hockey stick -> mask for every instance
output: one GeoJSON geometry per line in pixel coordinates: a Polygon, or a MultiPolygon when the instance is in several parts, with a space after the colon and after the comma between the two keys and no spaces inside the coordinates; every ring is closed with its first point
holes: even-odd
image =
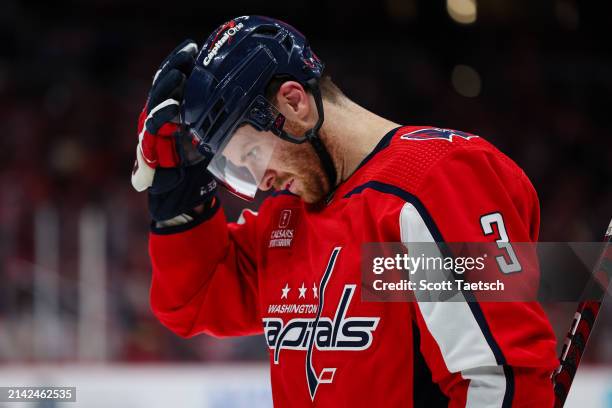
{"type": "MultiPolygon", "coordinates": [[[[560,358],[560,365],[553,375],[553,380],[555,396],[555,408],[562,408],[565,402],[581,358],[586,346],[601,306],[603,299],[602,297],[601,301],[583,301],[579,303],[577,310],[570,328],[566,337],[560,358]]],[[[607,229],[604,239],[604,249],[597,263],[595,273],[605,272],[609,275],[610,271],[606,271],[611,261],[609,252],[611,248],[609,244],[612,237],[612,220],[607,229]]]]}

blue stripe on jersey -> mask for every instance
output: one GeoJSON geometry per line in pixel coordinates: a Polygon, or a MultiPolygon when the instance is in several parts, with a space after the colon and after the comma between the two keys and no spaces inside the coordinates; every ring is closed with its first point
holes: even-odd
{"type": "Polygon", "coordinates": [[[386,134],[382,138],[375,147],[361,162],[353,172],[353,173],[363,166],[369,161],[378,153],[385,148],[388,147],[393,137],[402,126],[400,126],[393,129],[386,134]]]}
{"type": "Polygon", "coordinates": [[[508,365],[504,365],[504,372],[506,379],[506,390],[503,401],[502,408],[511,408],[514,397],[515,385],[513,372],[512,367],[508,365]]]}

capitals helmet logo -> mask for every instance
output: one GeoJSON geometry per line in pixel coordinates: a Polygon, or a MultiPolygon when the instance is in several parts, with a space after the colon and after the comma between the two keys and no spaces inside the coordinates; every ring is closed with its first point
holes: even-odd
{"type": "Polygon", "coordinates": [[[407,140],[433,140],[437,139],[446,140],[452,142],[454,137],[458,137],[467,140],[478,136],[464,132],[459,131],[450,129],[434,128],[424,128],[422,129],[416,130],[402,135],[400,138],[407,140]]]}
{"type": "Polygon", "coordinates": [[[245,26],[242,22],[235,23],[237,21],[231,20],[220,27],[214,37],[210,44],[209,51],[207,55],[203,60],[203,65],[207,66],[211,63],[214,58],[218,53],[222,46],[226,43],[230,44],[232,42],[232,38],[245,26]]]}

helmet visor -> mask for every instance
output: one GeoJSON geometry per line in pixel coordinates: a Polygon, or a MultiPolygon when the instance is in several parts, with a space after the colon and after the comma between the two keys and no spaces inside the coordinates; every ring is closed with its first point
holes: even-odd
{"type": "Polygon", "coordinates": [[[264,179],[279,138],[268,132],[258,131],[250,122],[241,122],[235,129],[216,153],[207,168],[214,176],[234,193],[242,198],[253,199],[259,187],[264,179]]]}

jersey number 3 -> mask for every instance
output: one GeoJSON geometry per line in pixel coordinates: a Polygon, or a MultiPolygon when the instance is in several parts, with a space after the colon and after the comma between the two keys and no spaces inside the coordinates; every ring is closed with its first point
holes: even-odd
{"type": "Polygon", "coordinates": [[[485,236],[493,235],[496,232],[492,225],[497,225],[498,237],[496,241],[498,248],[504,250],[506,253],[507,257],[502,255],[496,257],[497,263],[502,273],[507,274],[518,272],[522,270],[521,266],[513,248],[509,241],[502,214],[498,212],[483,215],[480,219],[482,229],[485,236]]]}

